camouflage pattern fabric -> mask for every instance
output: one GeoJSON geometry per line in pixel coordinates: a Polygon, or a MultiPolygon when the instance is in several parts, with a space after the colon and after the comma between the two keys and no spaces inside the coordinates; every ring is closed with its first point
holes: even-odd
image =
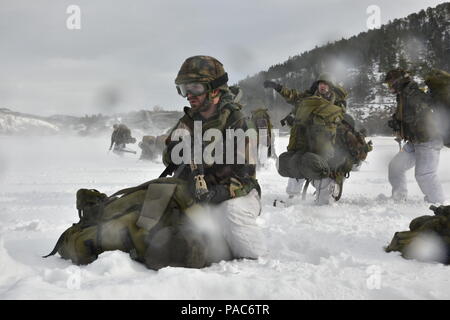
{"type": "MultiPolygon", "coordinates": [[[[226,164],[226,158],[227,150],[223,152],[224,157],[223,164],[214,164],[210,166],[205,165],[205,180],[209,186],[213,186],[220,185],[225,186],[228,191],[228,198],[245,195],[253,189],[260,191],[259,185],[256,179],[256,159],[251,159],[249,153],[239,149],[235,142],[234,159],[234,164],[226,164]],[[232,180],[238,181],[240,186],[237,193],[232,180]],[[237,164],[238,158],[245,159],[246,164],[237,164]]],[[[231,94],[227,91],[223,91],[220,99],[218,113],[208,120],[203,119],[199,113],[193,113],[190,107],[185,107],[185,114],[171,131],[166,141],[166,147],[163,154],[163,161],[166,166],[172,165],[171,155],[171,151],[178,141],[171,141],[170,137],[173,131],[179,128],[185,129],[193,133],[194,121],[203,121],[202,129],[205,131],[211,128],[215,128],[222,132],[224,144],[226,140],[226,129],[232,129],[234,130],[241,129],[245,132],[249,128],[254,128],[253,124],[246,118],[240,110],[241,106],[233,102],[231,94]]],[[[180,178],[191,181],[190,170],[188,166],[180,173],[180,178]]],[[[246,145],[246,151],[250,147],[247,140],[246,145]]],[[[192,140],[193,134],[190,135],[192,140]]]]}
{"type": "Polygon", "coordinates": [[[410,81],[402,88],[400,93],[397,96],[397,107],[393,117],[394,121],[398,124],[398,131],[397,133],[403,140],[415,143],[420,143],[430,141],[441,137],[438,129],[437,120],[433,115],[431,98],[421,90],[419,88],[416,82],[410,81]]]}
{"type": "Polygon", "coordinates": [[[414,258],[420,260],[430,260],[448,264],[450,264],[450,206],[442,206],[438,207],[432,206],[429,208],[434,212],[434,216],[427,215],[416,218],[412,220],[409,226],[410,231],[396,232],[391,242],[385,249],[386,252],[396,251],[401,253],[403,257],[409,259],[414,258]],[[434,245],[439,247],[439,253],[431,257],[423,257],[417,248],[415,244],[424,238],[433,239],[434,245]]]}
{"type": "Polygon", "coordinates": [[[334,144],[337,126],[343,118],[343,113],[342,108],[334,105],[329,101],[319,96],[312,96],[302,100],[297,109],[294,126],[291,129],[290,138],[287,151],[313,152],[327,159],[331,158],[334,153],[334,144]]]}
{"type": "Polygon", "coordinates": [[[430,90],[430,95],[432,99],[435,113],[437,113],[439,130],[443,138],[444,144],[445,146],[450,147],[450,73],[440,70],[435,69],[430,72],[425,78],[425,82],[430,90]]]}
{"type": "Polygon", "coordinates": [[[225,71],[221,62],[214,58],[209,56],[194,56],[185,60],[180,69],[175,81],[176,84],[180,84],[192,82],[202,82],[206,83],[214,80],[225,74],[225,71]]]}
{"type": "Polygon", "coordinates": [[[140,158],[142,160],[151,160],[155,159],[157,155],[156,144],[156,137],[152,136],[143,136],[142,141],[137,145],[141,148],[142,152],[140,158]]]}
{"type": "Polygon", "coordinates": [[[259,147],[261,139],[266,139],[266,146],[268,147],[267,154],[268,157],[274,157],[275,153],[274,140],[272,136],[272,132],[273,126],[271,122],[270,116],[267,108],[258,108],[251,111],[251,121],[253,122],[255,127],[258,132],[258,137],[257,142],[259,147]],[[264,129],[267,130],[267,135],[264,137],[260,137],[260,129],[264,129]]]}
{"type": "Polygon", "coordinates": [[[286,177],[300,179],[308,179],[310,180],[321,179],[329,176],[331,171],[329,166],[326,160],[322,157],[316,154],[308,152],[304,153],[292,151],[288,151],[281,154],[279,157],[278,171],[281,176],[286,177]]]}

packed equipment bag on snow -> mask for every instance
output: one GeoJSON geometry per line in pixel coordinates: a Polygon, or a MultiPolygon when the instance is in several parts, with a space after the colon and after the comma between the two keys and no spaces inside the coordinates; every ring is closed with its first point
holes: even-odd
{"type": "Polygon", "coordinates": [[[436,113],[439,120],[439,124],[442,134],[444,141],[444,145],[450,148],[450,73],[442,70],[435,69],[426,75],[425,80],[425,84],[428,86],[433,103],[433,108],[436,113]]]}
{"type": "Polygon", "coordinates": [[[450,206],[431,206],[430,209],[434,212],[434,216],[427,215],[416,218],[412,220],[409,226],[410,231],[396,232],[391,242],[385,249],[386,252],[399,251],[404,258],[421,260],[426,261],[435,261],[450,265],[450,206]]]}
{"type": "Polygon", "coordinates": [[[96,260],[99,254],[106,251],[119,250],[129,253],[132,259],[142,262],[149,268],[157,270],[163,267],[170,266],[199,268],[204,267],[215,261],[209,260],[208,236],[196,226],[192,217],[195,211],[196,206],[186,181],[175,178],[159,178],[134,187],[121,190],[109,197],[95,189],[80,189],[77,193],[77,207],[80,220],[65,231],[60,237],[54,249],[47,257],[59,253],[62,258],[69,259],[75,264],[81,265],[88,264],[96,260]]]}

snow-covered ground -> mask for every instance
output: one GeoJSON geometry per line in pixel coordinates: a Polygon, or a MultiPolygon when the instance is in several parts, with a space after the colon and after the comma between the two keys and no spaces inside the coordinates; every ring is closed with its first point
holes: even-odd
{"type": "MultiPolygon", "coordinates": [[[[413,171],[408,174],[410,198],[406,204],[376,201],[378,193],[390,194],[387,178],[387,164],[398,148],[393,138],[374,137],[374,149],[359,172],[354,172],[345,185],[342,199],[328,207],[316,207],[312,205],[312,186],[306,201],[296,200],[293,205],[286,207],[272,207],[274,199],[286,199],[285,190],[287,180],[279,176],[273,162],[267,169],[257,171],[263,194],[263,211],[261,217],[270,253],[261,259],[222,262],[203,269],[165,268],[155,272],[130,259],[127,254],[120,252],[103,253],[96,262],[86,266],[74,266],[57,255],[46,259],[40,258],[51,250],[60,234],[78,219],[75,204],[75,194],[78,188],[94,188],[109,194],[121,188],[132,186],[157,177],[164,167],[161,163],[138,161],[138,155],[128,154],[122,157],[107,152],[109,137],[88,138],[76,137],[24,137],[0,136],[0,299],[241,299],[446,299],[450,298],[450,268],[443,265],[404,260],[396,253],[387,254],[383,250],[396,231],[407,230],[411,218],[430,213],[414,180],[413,171]]],[[[450,150],[444,149],[441,157],[440,174],[445,189],[450,193],[450,150]]],[[[288,138],[282,137],[277,142],[278,154],[284,149],[288,138]]]]}

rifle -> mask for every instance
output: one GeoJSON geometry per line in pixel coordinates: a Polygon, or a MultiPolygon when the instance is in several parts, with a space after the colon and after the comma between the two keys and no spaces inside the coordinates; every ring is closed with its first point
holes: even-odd
{"type": "Polygon", "coordinates": [[[132,150],[122,149],[114,149],[113,151],[117,152],[121,152],[130,153],[136,154],[137,152],[132,150]]]}
{"type": "Polygon", "coordinates": [[[169,164],[161,174],[160,174],[159,178],[163,178],[173,174],[173,172],[180,166],[173,164],[169,164]]]}
{"type": "MultiPolygon", "coordinates": [[[[204,169],[203,164],[195,164],[195,157],[193,154],[191,161],[189,165],[193,176],[195,189],[194,194],[195,192],[195,198],[200,201],[207,201],[215,194],[208,189],[207,184],[204,178],[204,169]]],[[[170,163],[165,169],[159,176],[161,178],[165,177],[174,173],[174,177],[177,177],[183,171],[187,164],[177,165],[170,163]]],[[[191,150],[194,148],[193,144],[191,150]]]]}
{"type": "Polygon", "coordinates": [[[203,160],[201,157],[200,160],[201,162],[199,164],[195,163],[196,158],[195,155],[195,145],[201,146],[200,152],[203,154],[203,150],[204,144],[202,140],[202,136],[198,136],[194,132],[192,141],[193,143],[191,150],[194,150],[192,154],[191,160],[190,167],[194,180],[195,192],[195,198],[201,201],[208,200],[208,198],[212,196],[211,192],[208,189],[207,184],[204,178],[204,171],[203,160]]]}
{"type": "Polygon", "coordinates": [[[394,139],[399,145],[399,151],[402,151],[402,139],[401,137],[397,135],[395,139],[394,139]]]}

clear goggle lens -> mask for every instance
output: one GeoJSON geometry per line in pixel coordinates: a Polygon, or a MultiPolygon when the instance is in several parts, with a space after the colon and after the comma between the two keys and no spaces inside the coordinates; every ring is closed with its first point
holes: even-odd
{"type": "Polygon", "coordinates": [[[192,94],[194,96],[198,96],[203,94],[207,92],[207,88],[206,84],[202,83],[188,83],[186,84],[181,84],[176,86],[179,95],[183,97],[187,97],[188,94],[192,94]]]}

